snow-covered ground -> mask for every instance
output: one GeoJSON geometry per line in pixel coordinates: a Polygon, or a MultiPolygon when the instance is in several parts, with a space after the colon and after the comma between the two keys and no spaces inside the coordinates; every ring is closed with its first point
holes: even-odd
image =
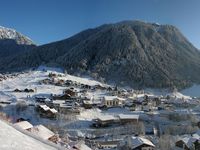
{"type": "Polygon", "coordinates": [[[180,91],[175,92],[171,92],[167,89],[151,89],[149,88],[144,91],[155,95],[160,95],[164,96],[169,95],[174,97],[175,95],[178,98],[192,99],[190,98],[195,97],[200,97],[200,85],[193,85],[193,86],[180,91]]]}
{"type": "MultiPolygon", "coordinates": [[[[20,100],[25,100],[29,99],[26,97],[30,96],[31,97],[35,95],[40,96],[47,96],[51,94],[62,94],[63,89],[67,88],[65,87],[64,87],[52,85],[39,84],[39,80],[40,81],[47,78],[50,72],[55,72],[54,70],[50,69],[50,71],[32,71],[25,73],[19,75],[13,78],[9,78],[1,82],[0,83],[0,101],[2,100],[6,101],[7,100],[13,100],[11,101],[20,100]],[[16,89],[23,90],[26,88],[36,90],[34,89],[38,89],[33,93],[27,93],[21,92],[23,93],[16,92],[12,92],[16,89]]],[[[98,85],[102,85],[102,83],[96,81],[88,78],[83,78],[70,75],[66,75],[59,72],[62,76],[63,77],[58,77],[58,79],[68,80],[75,81],[79,83],[86,84],[91,86],[98,85]]],[[[88,93],[89,97],[90,96],[94,95],[92,93],[88,93]]]]}
{"type": "MultiPolygon", "coordinates": [[[[62,69],[56,68],[50,68],[42,66],[37,69],[37,70],[19,74],[16,76],[11,76],[1,82],[0,83],[0,101],[10,101],[14,102],[23,100],[31,102],[33,96],[47,96],[47,97],[51,94],[62,94],[64,89],[67,87],[58,86],[47,84],[40,84],[39,81],[43,80],[48,78],[49,73],[54,73],[61,74],[55,79],[69,80],[74,81],[81,84],[86,84],[92,86],[99,85],[108,86],[90,78],[83,78],[63,73],[62,69]],[[36,91],[32,93],[18,92],[12,92],[16,89],[23,90],[27,88],[35,90],[36,91]]],[[[2,109],[9,117],[13,117],[14,119],[21,118],[29,119],[30,122],[34,125],[40,124],[47,125],[51,125],[58,126],[65,130],[72,135],[75,134],[81,137],[80,135],[84,136],[91,133],[95,129],[91,128],[92,123],[92,119],[95,119],[99,117],[115,117],[120,114],[124,114],[129,115],[139,114],[144,120],[149,117],[145,112],[141,111],[131,111],[125,108],[117,107],[119,108],[112,108],[105,110],[101,110],[96,108],[92,109],[81,109],[81,113],[70,120],[69,118],[68,121],[66,115],[60,117],[66,117],[66,120],[61,119],[57,118],[57,120],[51,120],[46,118],[42,118],[38,115],[33,106],[30,106],[24,110],[19,113],[15,107],[16,106],[12,104],[6,106],[2,109]]],[[[52,147],[49,148],[48,146],[41,142],[39,142],[35,139],[21,133],[9,125],[4,122],[0,121],[0,149],[14,149],[15,146],[17,150],[22,148],[16,146],[18,142],[19,144],[27,149],[28,149],[29,144],[34,145],[29,149],[38,149],[39,146],[45,149],[52,149],[52,147]],[[1,140],[5,137],[11,139],[7,141],[1,140]],[[19,139],[19,141],[13,139],[15,138],[19,139]],[[6,130],[11,130],[9,132],[6,130]],[[6,131],[8,134],[6,135],[6,131]],[[25,138],[26,140],[22,139],[25,138]]],[[[182,99],[186,99],[191,102],[191,96],[198,96],[191,93],[194,89],[198,93],[200,90],[200,86],[194,86],[188,89],[178,92],[174,92],[170,93],[166,90],[161,91],[157,90],[148,89],[149,95],[162,95],[164,96],[169,95],[175,99],[178,98],[182,103],[182,99]]],[[[90,98],[94,98],[94,100],[99,101],[99,99],[108,94],[106,90],[89,90],[82,95],[82,96],[90,98]]],[[[164,117],[158,116],[165,113],[161,111],[155,111],[150,115],[154,114],[154,118],[150,119],[158,121],[162,123],[171,123],[164,117]]],[[[74,87],[77,91],[81,90],[80,86],[76,86],[78,87],[74,87]]],[[[178,109],[174,111],[183,113],[183,110],[178,109]]],[[[144,96],[144,94],[140,94],[136,96],[139,98],[144,96]]],[[[199,111],[199,106],[195,108],[199,111]]],[[[188,113],[188,110],[184,111],[184,112],[188,113]]],[[[109,131],[109,128],[105,129],[109,131]]]]}
{"type": "Polygon", "coordinates": [[[182,94],[187,95],[194,97],[200,97],[200,85],[193,85],[193,86],[188,88],[181,91],[182,94]]]}
{"type": "Polygon", "coordinates": [[[56,86],[50,85],[40,85],[39,82],[40,81],[48,77],[48,72],[34,71],[35,72],[30,72],[22,74],[19,75],[13,78],[8,78],[8,79],[1,82],[0,85],[0,100],[27,100],[27,96],[30,95],[30,97],[34,95],[50,95],[51,93],[55,94],[59,94],[62,92],[63,88],[63,87],[56,86]],[[33,93],[28,93],[20,92],[22,93],[16,92],[12,92],[16,89],[24,90],[26,88],[35,90],[37,87],[37,91],[33,93]]]}
{"type": "Polygon", "coordinates": [[[31,137],[27,135],[20,132],[11,126],[4,122],[0,120],[0,149],[3,150],[34,150],[38,149],[43,150],[55,150],[58,148],[53,147],[31,137]]]}

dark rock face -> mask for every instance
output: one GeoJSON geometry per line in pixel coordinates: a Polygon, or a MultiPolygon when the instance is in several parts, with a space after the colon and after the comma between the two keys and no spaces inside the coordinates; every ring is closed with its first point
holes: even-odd
{"type": "Polygon", "coordinates": [[[30,67],[35,67],[42,64],[50,64],[62,66],[70,73],[79,73],[88,74],[99,79],[104,79],[107,81],[112,81],[118,84],[139,87],[171,87],[175,86],[181,88],[187,86],[192,83],[200,83],[200,53],[180,32],[176,27],[169,25],[160,25],[135,21],[125,21],[120,23],[104,25],[97,28],[84,31],[68,39],[37,47],[30,51],[11,58],[7,58],[0,62],[0,70],[15,70],[26,69],[30,67]],[[3,67],[1,63],[7,63],[10,65],[3,67]]]}

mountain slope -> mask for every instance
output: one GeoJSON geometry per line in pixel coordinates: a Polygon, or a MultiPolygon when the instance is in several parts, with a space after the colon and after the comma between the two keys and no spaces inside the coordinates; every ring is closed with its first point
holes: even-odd
{"type": "Polygon", "coordinates": [[[30,49],[30,48],[34,47],[34,43],[28,38],[20,33],[12,29],[7,28],[3,27],[0,26],[0,57],[1,59],[8,56],[11,56],[30,49]]]}
{"type": "Polygon", "coordinates": [[[122,85],[128,85],[138,87],[171,87],[176,86],[181,88],[200,81],[199,72],[200,74],[200,53],[181,33],[176,27],[169,25],[159,25],[150,23],[146,23],[138,21],[125,21],[120,23],[103,25],[94,29],[90,29],[82,32],[68,39],[37,47],[29,52],[25,53],[22,55],[7,59],[0,62],[0,70],[8,70],[25,69],[29,67],[34,67],[43,64],[58,65],[66,68],[69,73],[79,73],[88,74],[98,79],[102,79],[122,85]],[[4,63],[10,64],[5,67],[1,64],[4,63]]]}

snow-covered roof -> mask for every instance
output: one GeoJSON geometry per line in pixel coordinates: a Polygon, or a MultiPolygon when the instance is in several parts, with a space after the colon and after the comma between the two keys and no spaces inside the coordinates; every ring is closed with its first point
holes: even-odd
{"type": "Polygon", "coordinates": [[[130,137],[126,137],[126,140],[130,140],[128,138],[132,138],[130,139],[132,145],[132,149],[134,149],[144,144],[154,147],[156,146],[151,142],[151,141],[147,139],[142,137],[137,137],[134,136],[130,137]]]}
{"type": "Polygon", "coordinates": [[[74,149],[79,150],[93,150],[87,146],[84,141],[79,141],[77,142],[73,142],[69,143],[70,145],[71,148],[72,146],[72,150],[74,149]]]}
{"type": "Polygon", "coordinates": [[[64,104],[65,102],[65,100],[53,100],[53,104],[64,104]]]}
{"type": "Polygon", "coordinates": [[[56,112],[58,111],[53,108],[51,108],[46,105],[39,105],[44,111],[48,111],[48,110],[52,112],[53,113],[58,113],[56,112]]]}
{"type": "Polygon", "coordinates": [[[117,116],[121,119],[137,119],[138,120],[139,119],[139,115],[133,114],[120,114],[117,116]]]}
{"type": "Polygon", "coordinates": [[[17,127],[21,128],[25,130],[29,129],[33,127],[33,125],[27,121],[20,121],[22,122],[18,122],[13,125],[16,127],[17,127]]]}
{"type": "Polygon", "coordinates": [[[104,96],[104,99],[108,101],[111,101],[117,99],[122,101],[126,99],[122,98],[121,98],[117,96],[104,96]]]}
{"type": "Polygon", "coordinates": [[[96,118],[102,121],[116,120],[116,118],[112,115],[104,114],[106,115],[100,115],[96,118]]]}
{"type": "Polygon", "coordinates": [[[193,138],[200,139],[200,135],[196,133],[192,135],[193,138]]]}
{"type": "Polygon", "coordinates": [[[93,103],[95,102],[91,101],[84,100],[83,103],[86,104],[95,104],[93,103]]]}
{"type": "Polygon", "coordinates": [[[104,96],[104,99],[107,100],[113,100],[117,98],[117,96],[104,96]]]}
{"type": "Polygon", "coordinates": [[[193,137],[189,136],[187,136],[179,140],[181,140],[188,146],[186,147],[191,147],[193,144],[197,139],[193,137]]]}
{"type": "Polygon", "coordinates": [[[57,113],[58,111],[53,108],[49,110],[53,113],[57,113]]]}
{"type": "Polygon", "coordinates": [[[35,135],[40,137],[41,138],[45,140],[47,140],[56,134],[53,133],[53,132],[44,126],[42,125],[36,125],[38,126],[33,126],[35,127],[31,128],[31,133],[35,134],[35,135]]]}
{"type": "Polygon", "coordinates": [[[39,105],[42,109],[46,111],[51,109],[46,105],[39,105]]]}
{"type": "Polygon", "coordinates": [[[133,148],[132,146],[133,149],[140,146],[144,144],[154,147],[156,146],[151,142],[151,141],[147,139],[142,137],[138,137],[132,136],[132,140],[133,148]]]}

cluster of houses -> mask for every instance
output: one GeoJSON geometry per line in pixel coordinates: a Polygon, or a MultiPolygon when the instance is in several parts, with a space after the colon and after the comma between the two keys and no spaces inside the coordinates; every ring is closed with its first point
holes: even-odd
{"type": "Polygon", "coordinates": [[[99,141],[98,144],[98,148],[100,149],[109,150],[107,149],[125,150],[156,150],[156,146],[151,142],[152,141],[146,138],[147,137],[139,136],[133,136],[135,135],[131,136],[131,135],[129,136],[125,136],[124,138],[113,141],[110,140],[106,141],[99,141]]]}
{"type": "Polygon", "coordinates": [[[59,136],[60,135],[56,134],[50,130],[46,127],[42,125],[37,125],[33,126],[30,122],[26,121],[21,121],[14,123],[13,126],[14,127],[20,131],[27,131],[29,133],[28,135],[33,137],[44,141],[48,141],[52,142],[56,144],[58,144],[64,148],[62,149],[71,150],[92,150],[91,148],[87,146],[83,140],[81,140],[73,141],[69,139],[66,141],[62,140],[59,136]]]}
{"type": "MultiPolygon", "coordinates": [[[[59,114],[70,115],[68,114],[79,115],[83,110],[97,108],[102,111],[106,111],[111,108],[122,108],[128,110],[129,113],[118,112],[116,113],[102,113],[102,115],[98,115],[95,119],[90,120],[91,124],[89,128],[92,130],[110,129],[108,128],[130,125],[134,126],[146,121],[142,119],[141,115],[135,112],[142,112],[149,115],[152,112],[162,110],[174,110],[174,104],[176,97],[166,96],[165,97],[152,95],[139,90],[127,90],[121,88],[98,84],[93,86],[85,84],[70,80],[64,80],[60,74],[50,73],[47,78],[40,81],[39,83],[42,84],[61,86],[64,90],[59,94],[50,94],[50,96],[45,96],[35,95],[32,97],[36,103],[35,106],[36,110],[40,115],[42,117],[48,118],[54,120],[59,114]],[[101,94],[95,97],[92,94],[100,91],[101,94]]],[[[156,145],[154,141],[147,137],[139,135],[138,136],[136,132],[125,135],[121,135],[120,139],[112,140],[105,140],[106,136],[106,132],[102,140],[98,141],[95,148],[102,149],[134,150],[156,150],[156,145]]],[[[15,128],[20,128],[29,132],[34,135],[39,137],[44,140],[48,140],[55,143],[59,143],[60,139],[58,135],[54,133],[43,125],[38,125],[34,126],[26,120],[18,120],[20,121],[14,124],[15,128]]],[[[182,137],[175,142],[176,147],[186,150],[189,150],[193,148],[200,149],[200,131],[192,135],[182,137]]],[[[89,138],[85,139],[79,139],[75,141],[71,140],[67,141],[64,145],[72,150],[89,150],[94,149],[88,147],[91,143],[91,141],[88,145],[87,140],[91,139],[89,138]]],[[[15,89],[14,92],[24,92],[28,93],[37,91],[37,89],[22,89],[24,90],[15,89]]],[[[150,119],[149,124],[153,124],[150,119]]],[[[183,97],[179,100],[182,101],[183,97]]]]}

